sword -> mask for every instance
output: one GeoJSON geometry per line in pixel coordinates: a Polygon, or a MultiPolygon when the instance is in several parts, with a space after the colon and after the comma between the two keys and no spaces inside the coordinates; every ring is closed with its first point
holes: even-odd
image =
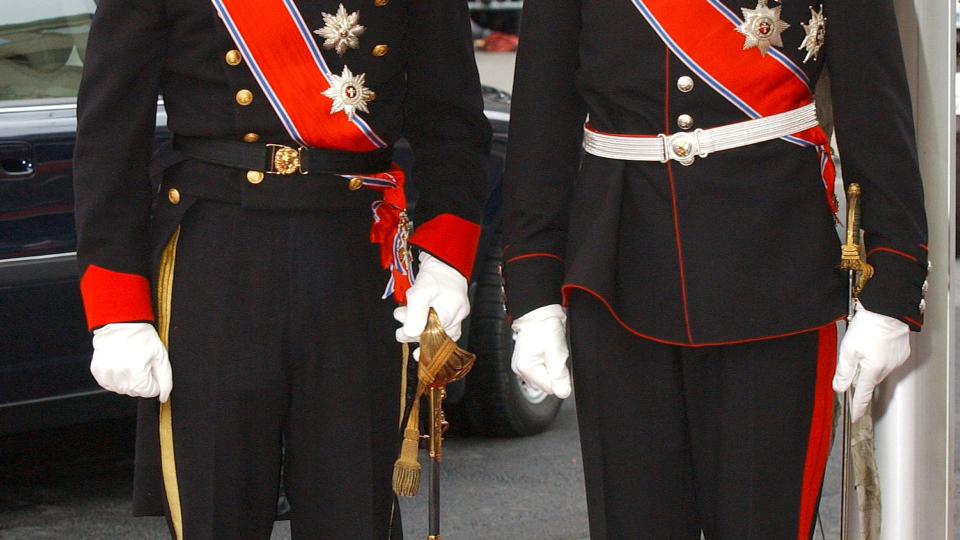
{"type": "MultiPolygon", "coordinates": [[[[847,209],[846,238],[841,250],[841,262],[838,269],[848,271],[848,308],[847,323],[849,324],[855,313],[857,300],[866,284],[873,276],[874,268],[866,262],[865,251],[860,224],[860,203],[861,189],[859,184],[851,183],[847,189],[847,209]]],[[[849,540],[849,516],[847,510],[849,474],[848,455],[851,445],[851,429],[849,411],[852,387],[842,395],[842,433],[841,468],[842,474],[840,523],[841,527],[841,540],[849,540]]]]}
{"type": "Polygon", "coordinates": [[[419,401],[426,393],[430,403],[430,418],[429,435],[422,437],[428,439],[430,463],[429,518],[428,540],[440,540],[440,484],[443,434],[448,426],[443,414],[442,403],[446,395],[445,386],[466,376],[476,360],[476,356],[459,347],[444,331],[436,312],[431,307],[426,326],[420,337],[420,354],[417,372],[418,388],[408,415],[401,453],[394,467],[394,491],[398,496],[414,497],[419,488],[420,466],[416,459],[419,439],[419,401]]]}
{"type": "Polygon", "coordinates": [[[445,420],[442,405],[446,392],[444,388],[431,387],[429,391],[429,399],[431,408],[430,415],[429,451],[430,463],[430,489],[428,501],[429,515],[428,540],[440,540],[440,483],[442,448],[442,437],[449,423],[445,420]]]}

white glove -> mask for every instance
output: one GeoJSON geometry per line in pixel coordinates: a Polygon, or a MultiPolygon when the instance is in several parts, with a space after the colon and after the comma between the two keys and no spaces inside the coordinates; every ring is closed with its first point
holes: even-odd
{"type": "Polygon", "coordinates": [[[907,324],[891,317],[871,312],[858,303],[855,314],[849,324],[845,335],[840,345],[837,368],[832,384],[835,392],[846,392],[857,377],[854,394],[851,400],[851,421],[855,421],[863,415],[872,398],[875,388],[896,368],[905,362],[910,353],[909,328],[907,324]]]}
{"type": "Polygon", "coordinates": [[[445,333],[456,342],[461,336],[461,323],[469,315],[470,309],[468,294],[468,284],[466,278],[458,271],[427,253],[423,252],[419,255],[420,267],[414,283],[407,292],[407,305],[397,308],[394,312],[394,318],[404,325],[395,332],[397,341],[403,343],[418,342],[428,320],[429,308],[434,308],[443,326],[445,333]]]}
{"type": "Polygon", "coordinates": [[[172,388],[172,372],[167,352],[153,325],[146,323],[113,323],[94,330],[93,345],[94,351],[90,367],[91,372],[98,383],[105,389],[116,393],[137,397],[158,397],[162,403],[168,401],[172,388]]]}
{"type": "Polygon", "coordinates": [[[535,309],[515,320],[512,325],[515,343],[511,364],[512,370],[531,386],[549,394],[553,394],[562,399],[569,397],[571,390],[571,379],[567,364],[569,353],[566,338],[566,313],[559,304],[552,304],[535,309]]]}

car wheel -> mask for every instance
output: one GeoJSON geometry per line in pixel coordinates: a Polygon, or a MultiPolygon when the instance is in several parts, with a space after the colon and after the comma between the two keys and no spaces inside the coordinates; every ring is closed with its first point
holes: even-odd
{"type": "Polygon", "coordinates": [[[512,372],[510,364],[513,350],[513,339],[506,315],[500,249],[492,249],[480,266],[471,319],[470,338],[471,350],[479,356],[472,372],[467,379],[464,405],[473,430],[490,436],[524,436],[542,432],[553,422],[562,403],[560,399],[530,387],[512,372]]]}

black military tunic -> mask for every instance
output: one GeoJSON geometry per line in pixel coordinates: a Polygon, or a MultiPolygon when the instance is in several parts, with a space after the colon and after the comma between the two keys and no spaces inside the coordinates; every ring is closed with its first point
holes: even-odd
{"type": "MultiPolygon", "coordinates": [[[[516,318],[539,306],[561,302],[561,289],[587,291],[604,299],[629,329],[653,339],[683,345],[719,344],[782,335],[820,326],[845,314],[845,276],[836,269],[840,253],[831,210],[824,197],[816,150],[776,140],[714,154],[685,167],[678,164],[618,162],[586,154],[580,166],[579,147],[585,118],[601,132],[652,135],[715,127],[745,120],[746,116],[670,52],[631,1],[566,0],[526,4],[513,102],[506,196],[507,290],[510,314],[516,318]],[[693,121],[686,129],[677,126],[682,114],[693,121]]],[[[863,225],[876,277],[861,299],[868,309],[899,319],[918,329],[922,319],[919,306],[926,269],[926,228],[909,97],[892,2],[823,2],[828,34],[818,59],[803,63],[806,52],[798,48],[816,2],[784,1],[780,17],[791,25],[784,33],[782,52],[804,70],[812,86],[825,66],[830,70],[835,123],[845,179],[863,185],[863,225]]],[[[757,3],[745,0],[722,2],[736,13],[757,3]]],[[[760,58],[756,47],[742,52],[760,58]]]]}
{"type": "MultiPolygon", "coordinates": [[[[152,155],[158,95],[162,98],[173,139],[230,141],[260,148],[269,143],[297,147],[211,2],[184,0],[101,0],[91,30],[79,100],[76,158],[76,209],[83,296],[91,329],[115,322],[154,321],[159,310],[162,337],[168,334],[173,373],[172,428],[159,428],[157,400],[141,400],[134,508],[136,514],[167,514],[175,535],[188,538],[268,537],[275,509],[283,440],[294,534],[306,537],[384,538],[398,525],[391,515],[390,467],[395,456],[400,350],[393,338],[392,301],[379,299],[390,274],[382,269],[380,248],[370,242],[371,204],[382,196],[337,174],[275,175],[191,158],[174,145],[152,155]],[[175,463],[161,478],[161,441],[164,464],[175,463]]],[[[410,241],[469,276],[479,231],[490,128],[484,116],[465,3],[442,0],[344,0],[342,7],[366,28],[353,48],[322,51],[330,72],[362,74],[375,96],[358,114],[389,148],[401,136],[409,140],[417,159],[412,173],[420,196],[413,219],[418,226],[410,241]]],[[[311,32],[325,26],[324,14],[337,14],[339,1],[285,2],[300,12],[319,48],[325,39],[311,32]]],[[[255,9],[278,9],[276,4],[255,3],[255,9]]]]}
{"type": "MultiPolygon", "coordinates": [[[[847,313],[847,276],[838,269],[840,250],[832,201],[825,188],[820,149],[777,139],[697,157],[692,164],[611,159],[580,151],[585,121],[602,133],[652,137],[725,126],[750,119],[716,73],[697,71],[707,62],[759,99],[782,94],[781,79],[764,78],[760,51],[737,30],[751,10],[776,9],[787,26],[771,48],[808,88],[807,103],[822,72],[827,68],[844,182],[860,182],[868,259],[877,271],[861,298],[865,307],[920,329],[922,292],[927,269],[926,225],[909,95],[892,1],[832,0],[816,1],[698,0],[526,0],[518,54],[505,185],[505,273],[508,310],[514,319],[544,305],[564,303],[569,306],[573,365],[592,538],[701,538],[806,538],[810,535],[829,445],[837,321],[847,313]],[[821,12],[826,18],[825,43],[815,56],[804,46],[805,30],[821,12]]],[[[778,28],[773,16],[760,31],[778,28]]]]}

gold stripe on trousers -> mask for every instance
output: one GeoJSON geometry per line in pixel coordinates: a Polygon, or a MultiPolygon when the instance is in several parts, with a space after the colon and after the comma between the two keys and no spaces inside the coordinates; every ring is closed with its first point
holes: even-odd
{"type": "MultiPolygon", "coordinates": [[[[160,405],[160,413],[159,432],[163,483],[169,512],[169,516],[175,540],[183,540],[182,520],[178,482],[175,463],[172,421],[171,399],[160,405]]],[[[171,314],[173,282],[177,247],[180,234],[179,226],[168,242],[162,254],[158,273],[157,290],[158,333],[163,343],[169,350],[169,334],[171,314]]]]}

